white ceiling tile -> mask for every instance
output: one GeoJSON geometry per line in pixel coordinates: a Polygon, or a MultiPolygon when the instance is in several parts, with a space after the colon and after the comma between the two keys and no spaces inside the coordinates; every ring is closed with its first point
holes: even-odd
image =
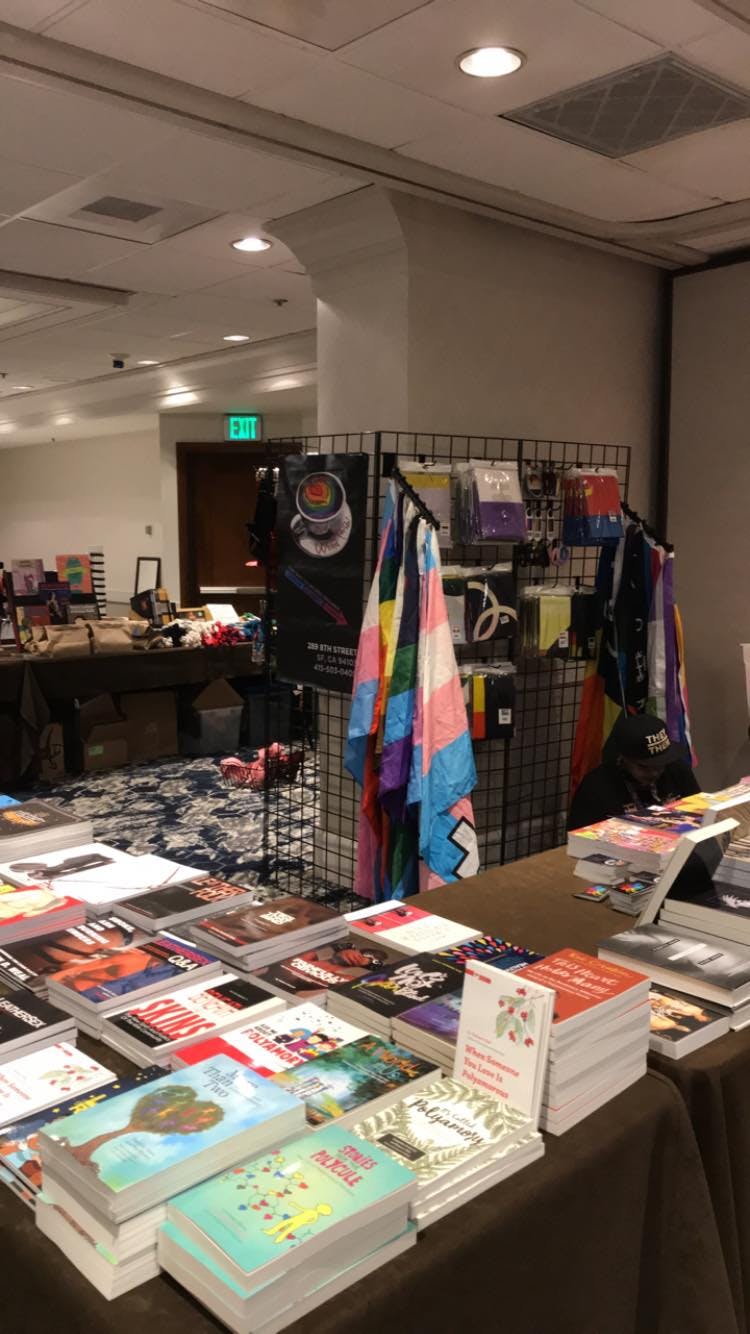
{"type": "Polygon", "coordinates": [[[265,300],[273,301],[278,298],[292,300],[313,300],[311,281],[307,275],[285,267],[273,267],[241,275],[206,289],[201,293],[207,297],[215,297],[238,302],[257,302],[265,300]]]}
{"type": "Polygon", "coordinates": [[[89,281],[112,286],[164,294],[178,293],[196,290],[235,276],[238,266],[222,258],[212,259],[179,249],[173,249],[168,241],[148,248],[136,247],[138,253],[130,253],[129,257],[111,262],[92,265],[88,273],[89,281]]]}
{"type": "Polygon", "coordinates": [[[427,134],[448,133],[460,127],[464,113],[433,98],[400,86],[329,57],[304,77],[275,89],[268,89],[251,99],[258,105],[389,149],[427,134]]]}
{"type": "Polygon", "coordinates": [[[690,0],[575,0],[581,7],[595,12],[632,31],[661,44],[667,49],[676,50],[680,45],[721,27],[721,20],[701,5],[690,0]]]}
{"type": "Polygon", "coordinates": [[[704,235],[700,234],[691,234],[686,243],[700,251],[706,251],[710,253],[719,253],[725,250],[730,250],[750,244],[750,220],[732,227],[728,227],[723,231],[715,231],[704,235]]]}
{"type": "Polygon", "coordinates": [[[684,46],[681,52],[685,57],[697,65],[720,76],[724,79],[745,88],[750,87],[750,35],[733,25],[724,24],[721,28],[684,46]]]}
{"type": "Polygon", "coordinates": [[[750,119],[688,136],[630,156],[625,161],[679,187],[698,188],[704,193],[733,201],[750,196],[750,119]]]}
{"type": "Polygon", "coordinates": [[[672,215],[707,206],[717,201],[695,191],[681,189],[654,179],[641,171],[503,120],[481,122],[472,138],[444,139],[440,138],[405,147],[405,155],[603,220],[632,221],[672,215]]]}
{"type": "Polygon", "coordinates": [[[122,159],[137,154],[145,143],[152,145],[172,131],[154,117],[141,116],[109,105],[96,98],[41,86],[30,81],[2,74],[0,78],[0,125],[2,129],[2,153],[5,157],[84,177],[101,170],[122,159]]]}
{"type": "Polygon", "coordinates": [[[171,247],[217,258],[228,258],[238,264],[238,274],[268,268],[293,258],[286,246],[269,235],[267,239],[272,242],[270,249],[256,253],[235,251],[231,248],[232,242],[247,236],[264,235],[264,226],[260,217],[249,213],[227,213],[198,226],[192,227],[171,239],[171,247]]]}
{"type": "MultiPolygon", "coordinates": [[[[0,228],[0,267],[16,271],[65,279],[81,279],[95,265],[140,252],[142,247],[127,241],[94,235],[69,228],[19,218],[0,228]]],[[[116,278],[93,279],[106,285],[127,287],[127,283],[120,284],[116,278]]]]}
{"type": "Polygon", "coordinates": [[[362,180],[358,181],[346,177],[322,176],[320,181],[302,184],[264,201],[259,206],[258,210],[262,217],[267,220],[282,218],[292,213],[347,194],[369,186],[370,182],[362,180]]]}
{"type": "Polygon", "coordinates": [[[267,30],[219,13],[209,14],[170,0],[91,0],[81,8],[45,29],[54,38],[215,91],[235,96],[275,84],[278,80],[295,77],[318,58],[293,41],[276,37],[267,30]]]}
{"type": "Polygon", "coordinates": [[[329,175],[291,160],[187,130],[176,130],[167,141],[133,161],[116,167],[97,178],[97,186],[107,193],[121,193],[131,188],[142,193],[149,190],[223,213],[253,209],[263,201],[296,189],[315,188],[328,183],[329,175]]]}
{"type": "Polygon", "coordinates": [[[30,166],[0,157],[0,210],[10,216],[20,213],[50,197],[77,183],[74,177],[34,166],[30,166]]]}
{"type": "MultiPolygon", "coordinates": [[[[200,8],[224,11],[325,48],[332,50],[390,22],[396,18],[429,2],[429,0],[379,0],[375,5],[372,0],[319,0],[311,5],[309,0],[198,0],[200,8]]],[[[195,5],[196,0],[183,0],[183,3],[195,5]]]]}
{"type": "Polygon", "coordinates": [[[338,56],[345,62],[470,111],[492,115],[524,105],[542,97],[649,58],[659,53],[660,47],[567,0],[457,0],[434,0],[434,3],[345,48],[338,56]],[[467,77],[457,68],[456,59],[463,51],[476,46],[500,44],[525,51],[529,61],[516,73],[499,81],[467,77]]]}
{"type": "Polygon", "coordinates": [[[31,30],[36,30],[41,27],[55,15],[71,10],[75,4],[80,5],[85,0],[0,0],[0,21],[9,23],[31,30]]]}

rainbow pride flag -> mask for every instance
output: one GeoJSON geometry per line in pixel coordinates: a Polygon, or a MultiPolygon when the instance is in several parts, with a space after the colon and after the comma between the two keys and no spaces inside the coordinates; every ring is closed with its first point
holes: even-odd
{"type": "Polygon", "coordinates": [[[474,758],[442,586],[437,535],[392,483],[385,505],[380,552],[360,637],[344,766],[362,786],[355,891],[375,902],[402,897],[475,874],[479,868],[476,835],[470,793],[476,782],[474,758]]]}

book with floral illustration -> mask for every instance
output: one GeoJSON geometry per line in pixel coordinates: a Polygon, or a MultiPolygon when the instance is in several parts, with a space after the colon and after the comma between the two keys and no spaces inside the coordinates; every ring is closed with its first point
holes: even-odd
{"type": "Polygon", "coordinates": [[[496,1097],[530,1118],[533,1129],[537,1128],[541,1103],[554,1002],[554,992],[518,974],[502,971],[480,961],[466,966],[454,1071],[455,1077],[496,1097]]]}
{"type": "Polygon", "coordinates": [[[16,1122],[20,1118],[53,1107],[62,1099],[81,1096],[92,1089],[115,1079],[115,1074],[68,1043],[62,1042],[36,1051],[0,1066],[0,1127],[16,1122]]]}

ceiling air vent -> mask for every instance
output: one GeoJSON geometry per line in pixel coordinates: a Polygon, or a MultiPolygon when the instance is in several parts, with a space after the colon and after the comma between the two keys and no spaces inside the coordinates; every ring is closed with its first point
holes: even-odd
{"type": "Polygon", "coordinates": [[[139,201],[129,200],[113,196],[104,196],[83,206],[80,211],[121,221],[139,223],[161,211],[160,207],[143,203],[139,201]]]}
{"type": "Polygon", "coordinates": [[[517,110],[504,113],[503,118],[610,157],[619,158],[693,133],[718,127],[750,116],[750,95],[669,54],[578,86],[517,110]]]}

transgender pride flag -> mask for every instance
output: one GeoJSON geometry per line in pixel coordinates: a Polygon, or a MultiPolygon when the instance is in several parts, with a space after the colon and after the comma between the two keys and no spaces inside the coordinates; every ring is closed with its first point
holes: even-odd
{"type": "Polygon", "coordinates": [[[345,767],[363,787],[355,891],[374,902],[400,897],[475,874],[479,868],[476,836],[470,793],[476,782],[474,759],[441,580],[437,533],[419,517],[414,505],[391,484],[385,507],[380,553],[361,633],[355,672],[345,767]]]}

